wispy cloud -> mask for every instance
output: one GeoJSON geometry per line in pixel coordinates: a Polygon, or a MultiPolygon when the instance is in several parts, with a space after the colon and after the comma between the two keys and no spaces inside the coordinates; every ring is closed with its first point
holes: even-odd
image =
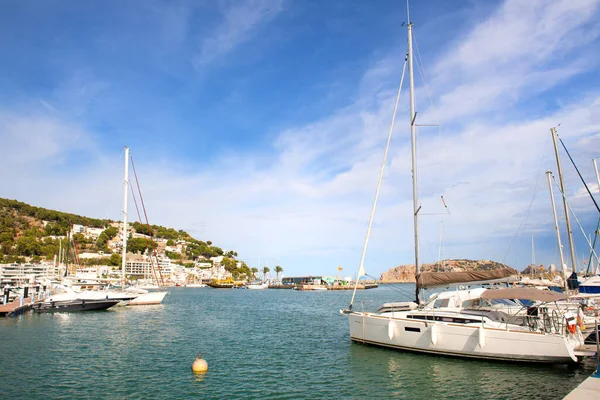
{"type": "MultiPolygon", "coordinates": [[[[590,49],[598,44],[598,1],[506,2],[485,20],[474,23],[473,29],[454,43],[429,67],[424,65],[438,106],[435,113],[425,106],[424,86],[417,86],[421,122],[442,122],[442,131],[419,129],[419,178],[423,214],[444,212],[440,197],[443,193],[452,214],[421,217],[423,260],[436,261],[439,249],[440,219],[444,218],[445,256],[503,260],[515,231],[524,223],[527,231],[548,234],[553,230],[544,172],[554,167],[549,128],[560,123],[559,131],[576,160],[588,161],[600,147],[600,92],[592,85],[578,86],[577,96],[565,95],[557,89],[597,70],[599,61],[590,49]],[[551,99],[540,106],[541,92],[551,99]]],[[[213,163],[196,172],[176,158],[141,158],[132,145],[151,222],[188,230],[198,237],[237,250],[243,259],[252,262],[260,256],[279,259],[287,274],[326,273],[341,264],[347,272],[357,265],[373,198],[405,49],[394,49],[373,62],[358,82],[346,82],[358,89],[350,102],[319,119],[287,126],[276,133],[272,147],[260,152],[238,150],[216,155],[213,163]]],[[[12,158],[0,158],[0,170],[11,171],[11,160],[20,159],[27,172],[6,174],[2,177],[17,189],[9,191],[0,187],[0,194],[36,203],[32,186],[45,194],[42,206],[65,209],[93,216],[119,218],[121,162],[113,151],[111,162],[83,145],[89,136],[102,135],[79,126],[68,113],[58,115],[5,114],[0,130],[12,158]],[[61,159],[76,149],[88,162],[70,175],[76,186],[64,185],[65,174],[57,174],[57,168],[39,160],[61,159]],[[38,132],[37,136],[22,136],[27,132],[38,132]],[[106,205],[111,204],[111,213],[107,216],[106,205]],[[52,189],[62,183],[61,192],[52,189]]],[[[412,208],[407,93],[404,89],[367,262],[368,272],[374,275],[397,264],[412,261],[412,208]]],[[[230,53],[282,10],[281,1],[244,1],[226,10],[224,20],[203,42],[195,63],[200,68],[230,53]]],[[[591,210],[572,171],[566,165],[569,197],[584,215],[591,210]]],[[[550,249],[539,260],[556,262],[550,249]]],[[[524,259],[512,254],[505,261],[518,264],[524,259]]],[[[586,180],[593,183],[595,178],[587,171],[586,180]]]]}
{"type": "Polygon", "coordinates": [[[201,68],[212,62],[216,59],[225,55],[246,41],[249,40],[258,28],[271,20],[283,10],[283,0],[242,0],[231,3],[231,6],[224,11],[223,20],[219,25],[202,40],[199,54],[193,58],[193,62],[196,68],[201,68]]]}

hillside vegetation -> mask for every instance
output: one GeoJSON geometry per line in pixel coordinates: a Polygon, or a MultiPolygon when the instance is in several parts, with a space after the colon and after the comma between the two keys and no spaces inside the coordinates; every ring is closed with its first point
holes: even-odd
{"type": "MultiPolygon", "coordinates": [[[[112,252],[108,243],[118,238],[119,229],[115,226],[115,220],[91,218],[29,205],[19,201],[0,198],[0,261],[5,263],[16,262],[51,260],[58,254],[61,240],[65,243],[65,238],[70,226],[76,224],[88,227],[105,229],[95,239],[80,233],[75,233],[73,237],[79,252],[104,253],[106,257],[82,260],[86,264],[120,265],[120,255],[112,252]]],[[[241,267],[237,267],[237,251],[226,251],[208,241],[197,240],[184,231],[156,225],[148,225],[133,221],[131,225],[133,231],[147,237],[132,237],[131,232],[128,241],[128,252],[142,254],[150,249],[156,249],[166,256],[186,266],[193,266],[195,261],[208,261],[212,257],[224,256],[222,265],[236,276],[251,275],[250,269],[242,262],[241,267]],[[165,243],[161,248],[154,239],[166,239],[166,246],[181,246],[181,252],[164,251],[165,243]]]]}

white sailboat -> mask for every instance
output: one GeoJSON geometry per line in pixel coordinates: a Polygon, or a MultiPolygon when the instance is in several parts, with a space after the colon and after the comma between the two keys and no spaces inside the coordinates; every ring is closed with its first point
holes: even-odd
{"type": "MultiPolygon", "coordinates": [[[[416,282],[416,302],[386,303],[377,312],[353,311],[354,292],[349,309],[343,312],[348,315],[350,338],[354,342],[401,350],[469,358],[531,362],[565,363],[578,361],[578,356],[583,355],[578,350],[583,343],[581,332],[571,315],[564,315],[559,308],[549,306],[567,297],[561,294],[533,289],[486,289],[456,290],[434,294],[426,303],[420,304],[420,291],[427,288],[448,286],[467,282],[476,283],[506,280],[513,272],[507,270],[437,273],[433,272],[419,273],[418,213],[420,209],[417,194],[416,136],[412,42],[412,23],[408,21],[408,54],[404,67],[408,62],[410,93],[410,126],[411,130],[416,282]],[[508,311],[507,307],[523,307],[510,299],[521,299],[535,301],[537,305],[527,308],[521,313],[508,311]]],[[[365,275],[363,263],[371,225],[369,225],[359,269],[359,276],[365,275]]],[[[371,216],[372,220],[378,195],[377,190],[371,216]]],[[[383,175],[386,148],[380,181],[383,175]]]]}
{"type": "MultiPolygon", "coordinates": [[[[122,250],[122,270],[121,287],[124,292],[125,290],[126,267],[127,247],[127,230],[128,232],[127,215],[128,192],[129,182],[129,148],[125,147],[125,165],[123,189],[123,227],[122,250]]],[[[149,305],[160,304],[163,300],[167,293],[166,291],[153,291],[151,292],[144,290],[145,293],[140,293],[139,289],[135,297],[129,301],[127,305],[149,305]]]]}

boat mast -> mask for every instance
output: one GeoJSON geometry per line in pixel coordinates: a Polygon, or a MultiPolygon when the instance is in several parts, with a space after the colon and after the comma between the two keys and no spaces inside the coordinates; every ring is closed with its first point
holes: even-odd
{"type": "Polygon", "coordinates": [[[562,170],[557,143],[557,135],[556,130],[554,127],[550,129],[552,135],[559,178],[559,183],[562,194],[563,203],[565,214],[566,223],[569,242],[572,266],[574,272],[578,271],[577,270],[576,265],[576,259],[573,240],[570,220],[570,216],[567,203],[566,194],[563,177],[562,170]]]}
{"type": "Polygon", "coordinates": [[[550,194],[551,201],[554,220],[558,246],[561,265],[561,269],[563,276],[565,289],[568,289],[567,283],[567,279],[564,267],[564,263],[563,248],[561,240],[557,214],[555,204],[553,191],[551,179],[552,175],[551,170],[546,172],[547,175],[550,194]]]}
{"type": "MultiPolygon", "coordinates": [[[[412,39],[412,25],[409,15],[408,28],[408,63],[409,77],[410,99],[410,119],[411,141],[412,169],[413,208],[414,234],[415,258],[415,275],[418,275],[420,271],[419,260],[418,220],[418,212],[420,208],[418,204],[417,167],[416,158],[417,154],[416,147],[416,127],[415,122],[416,116],[415,107],[414,84],[413,56],[412,39]]],[[[416,303],[419,304],[419,291],[417,286],[416,291],[416,303]]]]}
{"type": "Polygon", "coordinates": [[[122,272],[121,289],[124,290],[125,288],[125,278],[126,264],[127,242],[127,217],[128,185],[128,180],[129,148],[125,146],[125,162],[123,188],[123,230],[122,253],[122,272]]]}

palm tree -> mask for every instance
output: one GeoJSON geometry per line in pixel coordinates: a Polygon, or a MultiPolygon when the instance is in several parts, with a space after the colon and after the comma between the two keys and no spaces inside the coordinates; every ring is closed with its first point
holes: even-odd
{"type": "Polygon", "coordinates": [[[253,279],[256,279],[256,272],[257,274],[259,270],[257,269],[259,268],[254,267],[252,268],[251,268],[253,279]]]}
{"type": "Polygon", "coordinates": [[[275,271],[277,275],[277,281],[279,281],[279,275],[282,271],[283,273],[283,268],[278,265],[278,266],[275,267],[275,271]]]}
{"type": "Polygon", "coordinates": [[[266,280],[266,277],[267,273],[271,272],[270,271],[269,267],[264,267],[263,270],[264,280],[266,280]]]}

